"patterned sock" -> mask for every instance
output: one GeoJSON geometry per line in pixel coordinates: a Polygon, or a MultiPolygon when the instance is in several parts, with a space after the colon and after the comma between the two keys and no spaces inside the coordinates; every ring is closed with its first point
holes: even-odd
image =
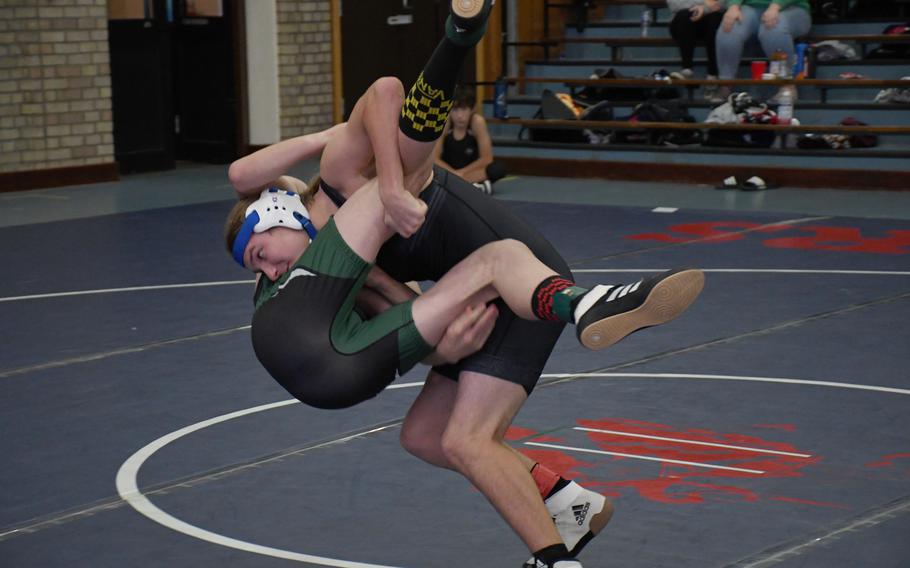
{"type": "Polygon", "coordinates": [[[588,290],[575,285],[575,283],[555,274],[545,279],[537,286],[532,297],[532,311],[538,319],[549,321],[561,321],[574,324],[574,307],[580,299],[588,290]]]}
{"type": "Polygon", "coordinates": [[[452,105],[452,100],[457,82],[457,77],[465,59],[470,52],[470,47],[461,46],[444,37],[437,46],[415,83],[410,89],[404,102],[399,120],[399,129],[411,139],[422,142],[430,142],[439,138],[447,121],[452,105]]]}

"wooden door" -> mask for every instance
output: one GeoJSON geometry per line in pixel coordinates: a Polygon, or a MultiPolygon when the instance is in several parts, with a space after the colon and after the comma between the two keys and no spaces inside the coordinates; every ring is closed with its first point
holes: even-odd
{"type": "Polygon", "coordinates": [[[153,170],[172,169],[175,164],[174,114],[173,108],[170,35],[167,21],[162,13],[163,3],[140,0],[110,0],[109,6],[108,30],[109,34],[113,133],[115,154],[121,173],[153,170]]]}
{"type": "Polygon", "coordinates": [[[245,94],[243,0],[108,0],[115,157],[122,173],[155,170],[174,169],[177,160],[217,163],[227,163],[243,152],[246,122],[244,108],[245,94]]]}
{"type": "MultiPolygon", "coordinates": [[[[342,0],[341,6],[343,105],[343,114],[346,119],[356,101],[376,78],[384,76],[397,76],[407,88],[414,82],[443,34],[449,4],[448,0],[342,0]]],[[[462,81],[473,80],[473,56],[465,65],[462,71],[462,81]]]]}
{"type": "Polygon", "coordinates": [[[242,123],[240,109],[243,53],[242,28],[242,0],[186,0],[177,6],[173,30],[174,49],[176,156],[178,160],[215,163],[227,163],[237,156],[242,123]]]}

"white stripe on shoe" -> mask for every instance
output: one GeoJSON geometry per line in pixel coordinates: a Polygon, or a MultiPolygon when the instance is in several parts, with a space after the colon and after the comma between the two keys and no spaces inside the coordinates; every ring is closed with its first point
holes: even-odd
{"type": "Polygon", "coordinates": [[[597,285],[584,295],[577,306],[573,314],[574,322],[577,323],[582,315],[602,298],[609,293],[606,302],[610,302],[623,297],[628,294],[634,292],[639,288],[643,281],[640,280],[634,283],[621,286],[607,285],[597,285]]]}
{"type": "Polygon", "coordinates": [[[616,287],[611,285],[597,285],[586,293],[579,302],[573,314],[573,320],[576,324],[582,315],[583,315],[604,296],[616,287]]]}

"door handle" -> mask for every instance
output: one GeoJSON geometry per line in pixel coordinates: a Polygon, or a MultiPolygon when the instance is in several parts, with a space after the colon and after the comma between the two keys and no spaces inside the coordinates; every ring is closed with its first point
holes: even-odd
{"type": "Polygon", "coordinates": [[[390,26],[408,25],[413,23],[413,16],[409,14],[399,14],[397,15],[389,16],[387,19],[387,24],[390,26]]]}

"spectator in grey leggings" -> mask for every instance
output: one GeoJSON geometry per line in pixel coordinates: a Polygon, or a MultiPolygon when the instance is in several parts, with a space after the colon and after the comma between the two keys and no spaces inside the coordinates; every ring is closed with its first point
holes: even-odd
{"type": "MultiPolygon", "coordinates": [[[[736,77],[744,46],[747,41],[757,38],[765,55],[769,57],[775,52],[779,50],[786,54],[790,63],[794,61],[794,38],[806,35],[810,31],[811,23],[809,0],[727,0],[727,9],[716,35],[716,46],[720,79],[732,79],[736,77]]],[[[722,88],[719,92],[720,98],[726,98],[730,88],[722,88]]]]}

